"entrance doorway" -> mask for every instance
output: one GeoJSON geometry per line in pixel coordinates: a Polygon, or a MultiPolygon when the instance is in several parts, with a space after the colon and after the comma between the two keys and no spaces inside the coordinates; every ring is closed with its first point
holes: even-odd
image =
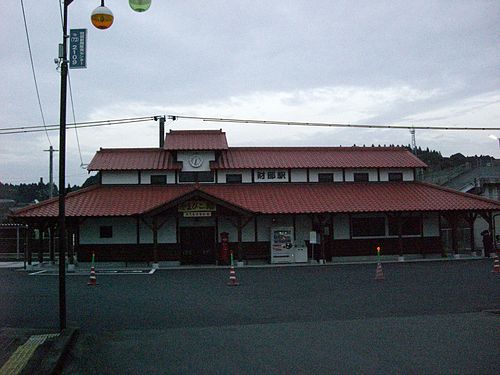
{"type": "Polygon", "coordinates": [[[181,256],[181,262],[185,264],[211,264],[215,263],[215,227],[181,227],[180,230],[181,256]]]}

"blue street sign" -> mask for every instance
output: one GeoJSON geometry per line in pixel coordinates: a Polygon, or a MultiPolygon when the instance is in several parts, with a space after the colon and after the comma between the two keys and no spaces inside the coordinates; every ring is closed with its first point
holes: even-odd
{"type": "Polygon", "coordinates": [[[70,29],[70,39],[69,62],[69,68],[74,69],[79,69],[86,68],[86,55],[87,33],[87,29],[70,29]]]}

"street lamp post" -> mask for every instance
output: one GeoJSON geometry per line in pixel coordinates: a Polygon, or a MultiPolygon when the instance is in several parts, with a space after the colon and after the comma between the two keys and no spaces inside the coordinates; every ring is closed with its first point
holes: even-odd
{"type": "MultiPolygon", "coordinates": [[[[68,64],[67,55],[68,26],[67,22],[68,12],[68,7],[75,0],[63,0],[63,18],[62,22],[63,32],[63,40],[60,46],[59,57],[61,61],[60,111],[59,148],[59,176],[58,215],[58,233],[59,237],[58,241],[59,253],[59,319],[61,332],[66,328],[66,296],[65,273],[65,260],[67,249],[65,210],[66,183],[65,179],[66,151],[66,113],[67,91],[68,64]]],[[[104,0],[101,0],[101,7],[98,7],[92,14],[92,18],[93,24],[95,15],[100,23],[104,19],[104,26],[97,28],[105,29],[111,26],[112,22],[112,13],[104,5],[104,0]],[[104,27],[109,20],[109,14],[111,14],[111,21],[107,27],[104,27]],[[103,18],[98,18],[100,14],[103,18]]],[[[151,4],[151,0],[129,0],[130,7],[135,11],[142,12],[148,9],[151,4]]],[[[70,258],[70,262],[74,261],[70,258]]]]}

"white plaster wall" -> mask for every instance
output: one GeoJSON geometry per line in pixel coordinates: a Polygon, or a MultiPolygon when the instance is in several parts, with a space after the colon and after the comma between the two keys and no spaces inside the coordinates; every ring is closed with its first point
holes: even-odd
{"type": "Polygon", "coordinates": [[[307,169],[292,169],[291,172],[291,182],[307,182],[307,169]]]}
{"type": "Polygon", "coordinates": [[[270,233],[271,227],[282,227],[286,226],[289,227],[293,227],[293,220],[292,216],[262,216],[257,218],[258,224],[258,241],[270,241],[270,233]]]}
{"type": "Polygon", "coordinates": [[[369,175],[369,181],[377,181],[378,179],[378,173],[376,169],[346,169],[345,172],[345,180],[346,182],[350,182],[354,181],[354,173],[368,173],[369,175]]]}
{"type": "Polygon", "coordinates": [[[132,244],[137,242],[136,234],[136,222],[135,218],[89,218],[83,222],[80,227],[80,244],[132,244]],[[100,238],[100,226],[112,226],[113,234],[112,238],[100,238]]]}
{"type": "Polygon", "coordinates": [[[403,181],[413,181],[414,179],[414,170],[409,168],[407,169],[380,169],[380,181],[389,181],[389,173],[402,173],[403,175],[403,181]]]}
{"type": "Polygon", "coordinates": [[[174,217],[169,217],[171,218],[168,218],[164,225],[159,229],[158,234],[158,242],[161,243],[175,243],[177,242],[176,235],[176,221],[174,217]]]}
{"type": "Polygon", "coordinates": [[[179,151],[177,154],[177,161],[183,163],[182,171],[210,171],[210,161],[215,161],[215,153],[212,151],[179,151]],[[190,165],[189,160],[191,156],[196,154],[203,158],[203,164],[198,168],[194,168],[190,165]]]}
{"type": "Polygon", "coordinates": [[[423,233],[424,237],[431,237],[440,236],[439,227],[439,218],[437,213],[427,213],[429,214],[424,214],[423,219],[423,233]]]}
{"type": "Polygon", "coordinates": [[[226,183],[226,175],[229,174],[241,174],[242,176],[242,183],[251,183],[252,181],[252,171],[247,169],[248,170],[218,170],[216,171],[217,175],[217,179],[218,183],[226,183]]]}
{"type": "Polygon", "coordinates": [[[219,230],[218,239],[220,242],[220,233],[225,232],[229,233],[229,242],[236,242],[238,238],[237,235],[238,234],[237,229],[233,224],[232,222],[225,218],[219,218],[218,229],[219,230]]]}
{"type": "Polygon", "coordinates": [[[311,218],[306,215],[296,215],[296,225],[295,242],[296,246],[302,247],[305,246],[305,240],[309,240],[309,234],[312,229],[312,225],[311,218]]]}
{"type": "Polygon", "coordinates": [[[349,216],[347,215],[334,215],[333,220],[333,232],[334,238],[335,240],[342,239],[349,239],[350,237],[350,229],[349,216]]]}
{"type": "Polygon", "coordinates": [[[312,182],[318,182],[318,175],[321,173],[333,173],[334,175],[334,182],[342,182],[343,177],[342,170],[336,169],[310,169],[309,172],[309,181],[312,182]]]}
{"type": "MultiPolygon", "coordinates": [[[[153,242],[153,238],[152,229],[148,226],[147,226],[141,219],[139,223],[140,235],[140,243],[143,244],[152,244],[153,242]]],[[[148,220],[148,222],[151,226],[151,220],[148,220]]]]}
{"type": "Polygon", "coordinates": [[[255,238],[254,220],[252,218],[249,223],[244,227],[242,229],[242,241],[245,242],[254,242],[255,238]]]}
{"type": "Polygon", "coordinates": [[[138,171],[101,171],[102,180],[102,184],[138,184],[138,171]]]}
{"type": "Polygon", "coordinates": [[[141,171],[141,184],[150,184],[151,182],[151,175],[166,175],[167,177],[167,184],[174,184],[175,182],[175,172],[173,171],[161,170],[153,170],[149,171],[141,171]]]}

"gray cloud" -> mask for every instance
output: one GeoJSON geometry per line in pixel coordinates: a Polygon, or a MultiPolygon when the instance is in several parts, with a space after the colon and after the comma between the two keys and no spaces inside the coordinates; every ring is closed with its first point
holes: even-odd
{"type": "MultiPolygon", "coordinates": [[[[500,4],[496,1],[301,1],[297,0],[255,1],[154,1],[150,10],[142,14],[131,12],[126,1],[108,1],[115,15],[115,24],[107,31],[94,30],[89,22],[90,13],[100,2],[75,0],[70,7],[70,26],[89,28],[88,69],[71,72],[77,120],[150,115],[171,111],[208,115],[339,122],[410,123],[498,126],[499,43],[500,4]]],[[[0,89],[0,128],[41,123],[33,86],[19,1],[3,3],[0,31],[5,36],[0,41],[0,65],[3,80],[0,89]]],[[[58,3],[26,0],[25,4],[39,84],[47,122],[58,123],[59,77],[53,62],[61,36],[58,3]]],[[[32,181],[47,173],[46,154],[42,150],[48,146],[45,134],[0,136],[0,180],[5,181],[32,181]]],[[[311,129],[280,131],[281,144],[335,144],[408,143],[407,133],[311,129]],[[405,142],[390,142],[398,138],[405,142]]],[[[156,145],[156,127],[150,125],[139,130],[133,126],[109,129],[81,130],[81,139],[85,162],[101,146],[135,146],[156,145]]],[[[463,135],[448,133],[449,142],[438,142],[435,135],[417,134],[417,139],[426,146],[438,148],[446,154],[460,151],[466,153],[499,152],[485,134],[463,135]]],[[[275,130],[264,131],[227,125],[228,135],[232,144],[273,143],[275,130]]],[[[87,172],[80,170],[74,132],[68,134],[68,173],[70,182],[81,183],[87,172]]],[[[176,127],[206,127],[205,123],[181,122],[176,127]]],[[[57,134],[51,133],[52,142],[57,145],[57,134]]]]}

